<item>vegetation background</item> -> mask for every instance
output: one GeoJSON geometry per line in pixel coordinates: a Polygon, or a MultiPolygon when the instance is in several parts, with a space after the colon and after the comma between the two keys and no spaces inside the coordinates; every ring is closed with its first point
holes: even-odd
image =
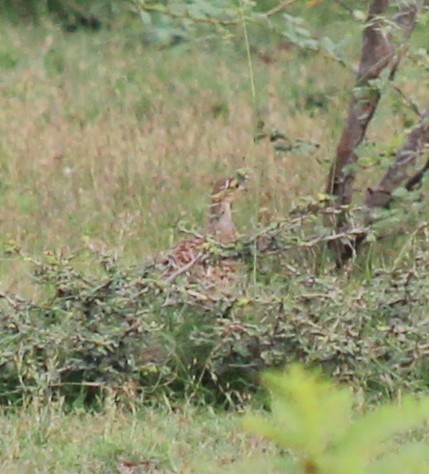
{"type": "MultiPolygon", "coordinates": [[[[356,10],[355,2],[299,1],[289,3],[269,29],[257,22],[246,22],[248,7],[254,15],[277,7],[274,1],[240,2],[232,7],[223,1],[195,2],[200,19],[209,8],[239,20],[233,26],[199,23],[155,12],[142,14],[135,3],[118,1],[40,0],[4,0],[0,5],[0,199],[1,245],[0,274],[2,291],[40,303],[60,328],[70,307],[50,300],[54,289],[64,284],[63,256],[73,255],[73,268],[94,279],[106,277],[97,262],[100,256],[115,255],[119,271],[171,246],[179,238],[180,228],[200,228],[204,222],[210,186],[214,179],[246,167],[252,174],[248,193],[237,202],[236,219],[241,233],[248,234],[285,217],[298,206],[316,205],[323,197],[326,179],[340,135],[354,81],[353,67],[358,62],[365,11],[356,10]],[[33,271],[37,259],[60,272],[47,283],[33,271]],[[276,142],[254,136],[264,133],[282,136],[276,142]]],[[[344,377],[348,370],[358,396],[356,412],[366,411],[368,401],[399,397],[403,389],[427,390],[426,360],[428,239],[426,194],[427,183],[416,194],[400,196],[383,223],[383,230],[400,230],[369,246],[350,269],[339,275],[326,252],[298,251],[279,268],[275,262],[261,263],[245,297],[251,300],[274,295],[287,298],[291,314],[304,314],[305,324],[297,320],[292,329],[302,331],[303,336],[289,343],[291,360],[298,355],[344,377]],[[346,349],[335,359],[339,339],[346,349]],[[369,354],[368,361],[355,358],[358,351],[369,354]],[[308,278],[317,278],[309,297],[308,278]]],[[[125,398],[109,391],[89,410],[83,393],[70,403],[59,395],[50,401],[33,395],[17,408],[5,405],[1,416],[0,469],[3,473],[40,472],[220,472],[251,456],[283,454],[274,444],[243,434],[239,415],[218,410],[219,406],[200,400],[169,398],[164,393],[145,407],[131,389],[125,398]]],[[[426,12],[411,39],[411,54],[405,58],[394,87],[384,87],[382,102],[362,148],[357,189],[363,193],[376,174],[386,168],[415,116],[404,96],[416,103],[428,103],[426,12]]],[[[16,316],[29,326],[21,332],[30,335],[41,317],[19,307],[16,316]]],[[[52,334],[43,329],[31,339],[35,353],[44,351],[52,334]]],[[[16,340],[9,334],[1,338],[3,373],[16,340]]],[[[245,314],[253,325],[260,314],[254,307],[245,314]]],[[[11,325],[9,309],[3,313],[3,332],[11,325]]],[[[155,2],[157,8],[180,6],[180,2],[155,2]]],[[[4,375],[2,398],[11,381],[4,375]]],[[[414,436],[427,440],[424,429],[414,436]]],[[[281,465],[268,472],[285,472],[281,465]]],[[[39,359],[46,373],[45,359],[39,359]]]]}

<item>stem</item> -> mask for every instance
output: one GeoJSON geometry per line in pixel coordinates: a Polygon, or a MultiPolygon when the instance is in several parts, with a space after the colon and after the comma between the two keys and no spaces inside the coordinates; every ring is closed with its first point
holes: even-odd
{"type": "MultiPolygon", "coordinates": [[[[244,5],[243,0],[239,0],[240,10],[240,18],[244,36],[247,60],[249,71],[250,84],[252,101],[253,121],[253,127],[252,136],[255,136],[257,132],[258,122],[257,99],[256,85],[253,65],[248,34],[247,26],[244,13],[244,5]]],[[[253,284],[256,285],[257,263],[258,254],[257,241],[255,240],[253,251],[252,274],[253,284]]],[[[257,184],[255,210],[256,215],[260,204],[260,191],[261,177],[260,175],[257,184]]]]}

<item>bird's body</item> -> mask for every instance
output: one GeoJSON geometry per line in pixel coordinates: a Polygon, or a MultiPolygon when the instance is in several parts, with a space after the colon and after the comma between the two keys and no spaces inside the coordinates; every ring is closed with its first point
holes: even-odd
{"type": "Polygon", "coordinates": [[[232,205],[238,192],[244,188],[238,178],[224,178],[217,181],[213,187],[207,225],[202,235],[180,241],[165,255],[161,263],[163,268],[163,275],[167,281],[172,281],[181,275],[185,274],[193,280],[202,284],[207,288],[228,286],[233,278],[237,267],[236,263],[227,258],[212,259],[208,248],[215,242],[223,243],[234,242],[236,238],[236,231],[233,220],[232,205]]]}

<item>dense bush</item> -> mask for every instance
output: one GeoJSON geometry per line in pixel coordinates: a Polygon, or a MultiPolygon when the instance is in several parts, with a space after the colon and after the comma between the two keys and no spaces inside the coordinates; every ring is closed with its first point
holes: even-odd
{"type": "Polygon", "coordinates": [[[49,16],[55,20],[61,22],[66,28],[71,29],[82,27],[87,27],[95,29],[99,28],[113,18],[116,13],[124,10],[123,2],[116,0],[98,0],[94,1],[84,0],[22,0],[18,1],[10,0],[5,0],[0,7],[0,12],[11,18],[22,20],[29,20],[36,21],[45,16],[49,16]]]}
{"type": "Polygon", "coordinates": [[[71,400],[81,397],[91,400],[92,395],[112,390],[120,394],[140,393],[147,397],[165,392],[193,398],[208,397],[212,400],[239,400],[255,391],[257,375],[262,368],[281,366],[298,360],[321,368],[341,381],[347,381],[361,387],[372,397],[389,396],[404,388],[416,390],[428,388],[427,364],[429,321],[426,310],[429,296],[429,244],[423,231],[414,235],[411,263],[401,265],[400,257],[385,269],[367,271],[349,281],[348,277],[337,273],[334,266],[320,261],[320,250],[331,235],[313,223],[314,215],[292,216],[259,232],[256,237],[241,241],[233,248],[213,248],[213,258],[234,258],[243,260],[242,274],[250,273],[235,291],[208,293],[196,283],[190,283],[184,274],[171,283],[162,280],[154,264],[124,269],[107,257],[101,257],[103,275],[96,278],[84,275],[72,267],[73,259],[48,254],[43,262],[35,262],[35,277],[45,296],[42,302],[30,302],[4,293],[0,314],[0,395],[3,402],[17,401],[27,394],[63,394],[71,400]],[[255,248],[259,249],[255,268],[255,248]]]}

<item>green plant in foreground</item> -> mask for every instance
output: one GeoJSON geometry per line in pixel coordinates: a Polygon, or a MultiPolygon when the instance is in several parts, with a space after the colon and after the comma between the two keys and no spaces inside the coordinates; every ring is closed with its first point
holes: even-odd
{"type": "MultiPolygon", "coordinates": [[[[398,435],[419,426],[429,418],[429,397],[418,399],[406,395],[399,404],[385,404],[357,418],[352,418],[353,395],[349,389],[336,387],[333,383],[322,379],[316,374],[306,371],[299,365],[293,365],[286,374],[266,373],[263,379],[272,396],[271,407],[271,415],[267,417],[252,415],[245,418],[244,425],[251,432],[264,437],[291,451],[293,455],[292,460],[288,458],[284,466],[287,471],[312,474],[415,473],[429,473],[429,450],[426,443],[401,439],[398,435]]],[[[275,464],[277,473],[280,460],[276,459],[275,464]]]]}

